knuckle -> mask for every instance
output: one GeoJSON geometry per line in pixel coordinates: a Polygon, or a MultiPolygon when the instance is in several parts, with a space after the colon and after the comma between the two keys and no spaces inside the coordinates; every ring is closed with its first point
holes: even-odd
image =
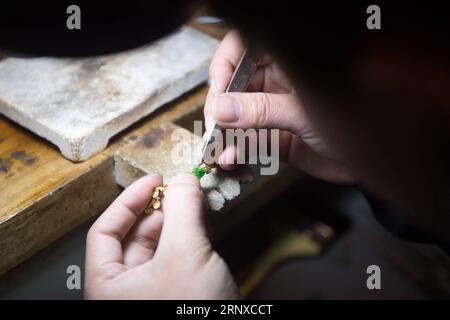
{"type": "Polygon", "coordinates": [[[254,121],[257,125],[261,126],[265,125],[268,121],[270,116],[271,102],[272,102],[270,97],[271,96],[266,93],[256,93],[254,100],[254,107],[252,108],[254,111],[254,121]]]}
{"type": "Polygon", "coordinates": [[[141,245],[145,248],[150,250],[156,248],[158,243],[158,240],[151,236],[147,235],[137,235],[135,241],[141,245]]]}

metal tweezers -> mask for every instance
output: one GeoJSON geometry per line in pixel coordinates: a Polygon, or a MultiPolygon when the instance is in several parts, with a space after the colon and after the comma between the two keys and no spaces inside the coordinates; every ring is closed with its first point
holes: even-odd
{"type": "MultiPolygon", "coordinates": [[[[257,67],[257,61],[253,54],[247,48],[242,55],[239,62],[236,67],[229,83],[225,92],[225,93],[232,92],[244,92],[246,91],[251,77],[257,67]]],[[[213,158],[211,154],[216,140],[218,136],[222,134],[223,129],[215,121],[214,124],[203,147],[202,152],[201,163],[205,163],[209,165],[213,165],[213,158]]]]}

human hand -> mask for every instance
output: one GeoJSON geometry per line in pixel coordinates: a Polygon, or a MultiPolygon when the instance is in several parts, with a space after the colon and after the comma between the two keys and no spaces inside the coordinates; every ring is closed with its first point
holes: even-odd
{"type": "Polygon", "coordinates": [[[85,296],[89,299],[223,299],[238,298],[238,290],[226,264],[218,254],[213,250],[204,226],[205,200],[198,181],[192,174],[184,173],[178,175],[171,180],[166,196],[162,200],[162,207],[149,216],[142,215],[154,188],[162,184],[162,177],[155,175],[143,177],[127,188],[123,192],[96,221],[87,234],[85,296]]]}
{"type": "MultiPolygon", "coordinates": [[[[217,50],[210,67],[210,74],[211,84],[204,110],[205,124],[208,132],[211,128],[214,119],[222,128],[263,129],[280,129],[280,154],[281,158],[291,164],[316,177],[333,182],[349,183],[355,180],[342,163],[338,161],[336,155],[315,132],[310,123],[300,100],[293,87],[277,64],[267,56],[262,57],[258,63],[258,67],[251,79],[246,93],[231,93],[223,94],[238,62],[245,48],[239,34],[235,31],[231,31],[226,36],[217,50]]],[[[241,151],[235,146],[227,146],[221,155],[216,158],[218,163],[224,170],[233,170],[236,166],[236,161],[241,151]]]]}

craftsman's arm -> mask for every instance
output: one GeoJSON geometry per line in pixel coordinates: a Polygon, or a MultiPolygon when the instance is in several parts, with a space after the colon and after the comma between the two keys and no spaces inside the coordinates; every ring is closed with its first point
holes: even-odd
{"type": "Polygon", "coordinates": [[[238,297],[237,288],[225,263],[213,249],[207,236],[204,224],[204,198],[197,178],[190,174],[182,173],[172,179],[160,208],[147,217],[142,214],[149,201],[153,190],[162,183],[162,178],[156,175],[144,177],[134,183],[123,192],[98,219],[91,228],[87,236],[85,294],[88,299],[162,299],[166,298],[209,299],[226,299],[238,297]]]}

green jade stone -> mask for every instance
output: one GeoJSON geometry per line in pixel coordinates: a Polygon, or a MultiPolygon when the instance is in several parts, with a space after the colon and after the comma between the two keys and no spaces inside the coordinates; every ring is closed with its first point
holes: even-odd
{"type": "Polygon", "coordinates": [[[205,169],[199,166],[194,166],[192,172],[199,180],[207,173],[205,169]]]}

